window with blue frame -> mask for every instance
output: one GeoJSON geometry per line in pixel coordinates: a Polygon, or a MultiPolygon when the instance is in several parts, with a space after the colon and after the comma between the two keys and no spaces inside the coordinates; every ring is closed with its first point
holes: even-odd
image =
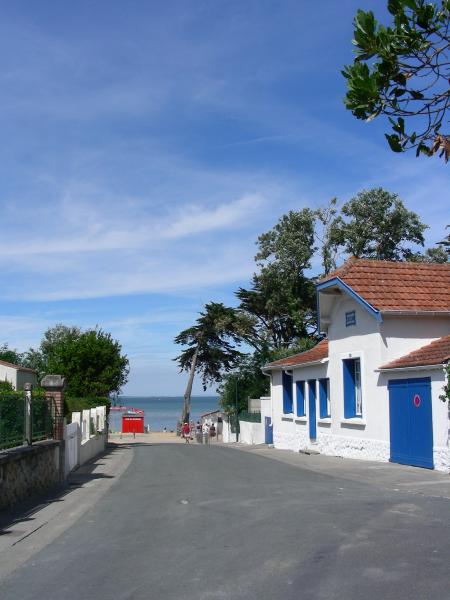
{"type": "Polygon", "coordinates": [[[296,381],[296,389],[297,411],[297,416],[302,417],[306,415],[305,406],[305,381],[296,381]]]}
{"type": "Polygon", "coordinates": [[[346,321],[346,327],[356,325],[356,313],[354,310],[345,313],[346,321]]]}
{"type": "Polygon", "coordinates": [[[319,394],[320,414],[320,418],[329,418],[331,415],[330,401],[329,394],[329,379],[324,378],[319,380],[319,394]]]}
{"type": "Polygon", "coordinates": [[[361,377],[361,363],[359,358],[352,359],[347,359],[343,360],[343,371],[344,393],[344,417],[347,418],[362,417],[362,400],[361,377]]]}
{"type": "Polygon", "coordinates": [[[283,414],[293,414],[293,379],[291,375],[282,371],[283,400],[283,414]]]}

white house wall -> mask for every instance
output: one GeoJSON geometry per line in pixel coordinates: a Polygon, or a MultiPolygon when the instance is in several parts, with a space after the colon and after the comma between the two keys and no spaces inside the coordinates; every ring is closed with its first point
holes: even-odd
{"type": "Polygon", "coordinates": [[[294,397],[294,413],[290,415],[283,414],[283,395],[281,370],[272,372],[272,405],[274,429],[274,445],[278,448],[294,450],[315,450],[323,454],[372,460],[389,461],[390,455],[389,397],[387,380],[398,378],[430,377],[432,382],[433,450],[435,468],[448,472],[450,468],[448,443],[449,431],[448,406],[439,399],[444,381],[442,370],[429,370],[404,372],[394,371],[388,374],[381,374],[378,370],[381,365],[406,354],[450,332],[450,319],[389,317],[380,322],[355,300],[347,296],[341,296],[334,304],[328,329],[329,349],[329,360],[323,364],[298,367],[293,370],[294,397]],[[311,441],[309,435],[309,410],[307,385],[305,389],[305,417],[296,417],[296,381],[325,378],[329,378],[331,419],[320,420],[319,403],[319,393],[316,394],[317,440],[311,441]],[[344,407],[343,358],[361,358],[362,418],[344,419],[344,407]],[[346,312],[355,310],[356,325],[346,327],[346,312]]]}
{"type": "Polygon", "coordinates": [[[382,343],[381,350],[381,365],[401,357],[430,343],[433,341],[450,334],[450,318],[438,317],[408,317],[402,316],[394,317],[385,315],[380,326],[381,339],[382,343]]]}

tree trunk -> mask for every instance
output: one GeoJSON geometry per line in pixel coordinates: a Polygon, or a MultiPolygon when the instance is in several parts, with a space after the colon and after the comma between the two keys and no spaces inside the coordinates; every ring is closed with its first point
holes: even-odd
{"type": "Polygon", "coordinates": [[[190,416],[190,403],[191,395],[195,373],[198,354],[199,352],[199,346],[198,344],[194,355],[192,361],[189,378],[184,396],[184,402],[181,423],[189,422],[190,416]]]}

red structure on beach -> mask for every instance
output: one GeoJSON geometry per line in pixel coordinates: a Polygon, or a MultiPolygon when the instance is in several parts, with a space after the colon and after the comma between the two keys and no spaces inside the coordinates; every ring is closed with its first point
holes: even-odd
{"type": "Polygon", "coordinates": [[[122,414],[122,433],[144,433],[144,411],[134,412],[129,411],[129,412],[122,414]]]}

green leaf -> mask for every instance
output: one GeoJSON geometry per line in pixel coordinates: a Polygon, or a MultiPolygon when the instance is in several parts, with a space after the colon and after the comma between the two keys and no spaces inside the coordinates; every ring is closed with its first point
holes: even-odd
{"type": "Polygon", "coordinates": [[[418,100],[420,100],[424,98],[424,96],[421,92],[414,90],[408,90],[413,99],[418,100]]]}
{"type": "Polygon", "coordinates": [[[395,134],[385,134],[385,136],[387,140],[392,151],[399,153],[403,151],[402,145],[401,145],[399,136],[395,134]]]}

